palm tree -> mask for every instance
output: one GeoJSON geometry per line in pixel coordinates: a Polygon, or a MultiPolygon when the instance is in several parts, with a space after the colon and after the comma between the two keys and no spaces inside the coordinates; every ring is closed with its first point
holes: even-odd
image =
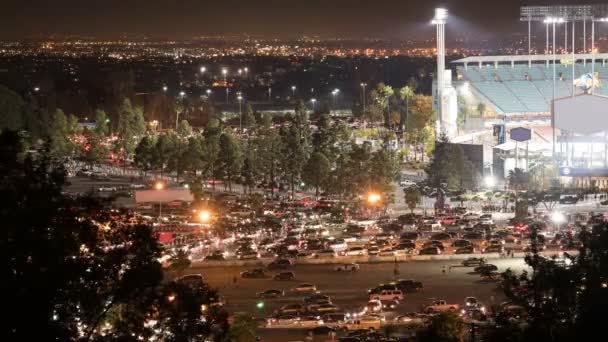
{"type": "MultiPolygon", "coordinates": [[[[510,188],[514,191],[514,195],[516,212],[516,216],[523,215],[525,214],[522,209],[520,209],[518,205],[520,204],[519,199],[518,192],[520,191],[527,190],[529,183],[529,174],[520,168],[514,168],[516,169],[510,170],[507,178],[509,183],[510,188]]],[[[526,209],[527,212],[527,206],[526,209]]]]}
{"type": "Polygon", "coordinates": [[[477,110],[479,113],[480,117],[483,117],[484,112],[485,114],[486,109],[486,105],[483,103],[479,103],[477,106],[477,110]]]}

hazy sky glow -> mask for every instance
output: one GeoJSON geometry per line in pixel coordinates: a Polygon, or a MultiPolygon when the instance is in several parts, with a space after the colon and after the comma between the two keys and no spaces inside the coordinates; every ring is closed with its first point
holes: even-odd
{"type": "Polygon", "coordinates": [[[457,17],[464,33],[494,36],[513,31],[525,31],[525,25],[518,23],[520,5],[574,4],[578,1],[546,0],[427,0],[241,0],[63,0],[4,0],[0,17],[0,37],[11,39],[46,36],[50,34],[67,35],[87,35],[103,38],[113,38],[123,34],[155,37],[188,38],[198,35],[237,34],[244,33],[274,37],[292,37],[304,35],[336,36],[345,37],[421,38],[433,33],[427,27],[435,6],[445,6],[457,17]]]}

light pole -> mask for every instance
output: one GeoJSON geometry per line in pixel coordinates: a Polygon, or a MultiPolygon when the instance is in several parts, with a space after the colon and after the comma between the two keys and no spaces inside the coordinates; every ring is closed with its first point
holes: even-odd
{"type": "MultiPolygon", "coordinates": [[[[181,113],[180,107],[178,107],[176,111],[176,119],[175,130],[177,131],[178,126],[179,122],[179,117],[181,113]]],[[[179,101],[183,102],[181,103],[181,107],[183,111],[183,106],[184,98],[186,94],[184,91],[180,91],[179,96],[179,101]]]]}
{"type": "Polygon", "coordinates": [[[268,101],[271,102],[272,102],[272,89],[270,86],[268,89],[268,101]]]}
{"type": "Polygon", "coordinates": [[[448,16],[448,11],[444,8],[435,8],[435,15],[432,21],[432,24],[436,25],[437,47],[437,94],[438,102],[437,111],[438,117],[437,126],[437,133],[444,133],[443,121],[444,109],[444,89],[445,67],[445,27],[448,16]]]}
{"type": "Polygon", "coordinates": [[[225,93],[226,91],[226,104],[230,103],[229,102],[229,91],[230,93],[229,87],[226,86],[225,93]]]}
{"type": "Polygon", "coordinates": [[[166,93],[168,89],[168,87],[167,86],[163,86],[162,88],[163,92],[165,92],[166,93]]]}
{"type": "Polygon", "coordinates": [[[249,71],[248,67],[244,67],[244,69],[243,69],[245,73],[245,77],[248,78],[248,71],[249,71]]]}
{"type": "MultiPolygon", "coordinates": [[[[592,52],[591,50],[592,56],[592,73],[593,83],[595,86],[595,59],[597,51],[596,47],[595,46],[595,21],[599,22],[608,23],[608,17],[597,19],[592,19],[592,35],[591,46],[592,52]]],[[[591,93],[593,96],[594,92],[594,88],[596,87],[592,87],[591,89],[591,93]]]]}
{"type": "MultiPolygon", "coordinates": [[[[164,188],[164,184],[161,182],[159,181],[155,183],[154,188],[158,191],[162,191],[164,188]]],[[[160,221],[162,214],[162,200],[159,199],[159,213],[158,217],[160,221]]]]}
{"type": "Polygon", "coordinates": [[[556,97],[556,38],[555,31],[557,23],[564,23],[566,19],[554,17],[548,17],[544,22],[548,24],[552,24],[553,44],[552,50],[553,54],[553,88],[552,111],[552,155],[555,160],[556,154],[556,135],[554,119],[553,114],[554,116],[554,104],[556,97]]]}
{"type": "Polygon", "coordinates": [[[207,89],[206,92],[208,98],[210,98],[212,91],[211,89],[207,89]]]}
{"type": "Polygon", "coordinates": [[[201,80],[203,86],[205,84],[204,79],[205,72],[207,71],[207,70],[205,66],[201,66],[200,68],[201,80]]]}
{"type": "Polygon", "coordinates": [[[312,105],[312,111],[314,115],[315,112],[315,104],[317,100],[314,98],[313,98],[310,100],[312,105]]]}
{"type": "Polygon", "coordinates": [[[225,68],[222,68],[222,72],[221,70],[224,79],[224,83],[228,82],[227,81],[227,75],[228,71],[227,68],[223,67],[225,68]]]}
{"type": "Polygon", "coordinates": [[[240,67],[238,70],[239,77],[242,76],[243,71],[240,67]]]}
{"type": "Polygon", "coordinates": [[[336,115],[336,98],[340,90],[336,88],[332,91],[333,101],[333,107],[334,115],[336,115]]]}
{"type": "Polygon", "coordinates": [[[364,82],[360,84],[362,88],[362,98],[363,112],[367,111],[366,110],[366,89],[367,83],[364,82]]]}
{"type": "Polygon", "coordinates": [[[295,96],[296,86],[294,85],[291,86],[292,94],[292,98],[296,99],[295,98],[295,96]]]}
{"type": "Polygon", "coordinates": [[[241,92],[237,92],[237,98],[239,105],[239,130],[242,131],[242,102],[243,98],[241,92]]]}

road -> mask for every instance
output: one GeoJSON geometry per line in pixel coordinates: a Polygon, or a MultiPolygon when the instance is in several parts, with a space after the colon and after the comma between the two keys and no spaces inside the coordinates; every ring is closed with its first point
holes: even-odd
{"type": "MultiPolygon", "coordinates": [[[[294,294],[289,290],[297,284],[307,282],[315,284],[318,290],[332,298],[332,302],[347,312],[359,312],[367,302],[367,290],[379,284],[393,281],[394,263],[383,264],[362,264],[359,272],[351,273],[341,273],[333,271],[334,265],[295,265],[293,270],[296,274],[296,281],[281,282],[270,279],[244,279],[239,276],[240,272],[249,269],[243,267],[217,268],[197,267],[192,269],[187,273],[201,273],[212,287],[216,287],[227,300],[226,308],[231,312],[248,312],[260,317],[270,316],[274,310],[286,304],[301,302],[303,296],[294,294]],[[287,296],[277,299],[264,299],[264,309],[256,309],[256,293],[264,290],[277,288],[285,291],[287,296]],[[237,279],[236,285],[232,280],[236,275],[237,279]]],[[[423,282],[424,292],[412,294],[406,294],[406,298],[400,307],[398,313],[417,311],[435,299],[444,299],[451,303],[462,304],[466,296],[474,296],[487,306],[501,303],[505,299],[495,283],[480,282],[478,274],[470,274],[473,268],[455,267],[444,275],[441,268],[459,265],[459,261],[418,261],[398,264],[399,274],[398,278],[413,279],[423,282]]],[[[277,341],[304,340],[304,330],[289,332],[261,329],[260,334],[264,341],[277,341]]],[[[522,258],[514,259],[494,259],[488,261],[498,266],[500,272],[510,268],[519,272],[526,268],[522,258]]]]}

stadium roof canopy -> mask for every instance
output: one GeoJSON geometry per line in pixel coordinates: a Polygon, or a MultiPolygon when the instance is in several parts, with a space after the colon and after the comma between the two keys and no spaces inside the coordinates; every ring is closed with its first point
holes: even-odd
{"type": "Polygon", "coordinates": [[[520,21],[543,21],[550,17],[555,17],[562,18],[567,21],[581,21],[590,19],[608,17],[608,4],[587,4],[583,5],[564,5],[542,6],[523,6],[520,10],[520,21]]]}
{"type": "MultiPolygon", "coordinates": [[[[528,62],[530,61],[535,62],[544,62],[548,60],[553,60],[553,54],[549,54],[547,55],[515,55],[493,56],[475,56],[467,57],[453,61],[452,63],[470,64],[475,63],[485,63],[528,62]]],[[[575,60],[590,60],[594,59],[598,61],[608,60],[608,53],[598,53],[594,54],[575,54],[575,60]]],[[[555,60],[572,60],[572,55],[570,54],[555,54],[555,60]]]]}

